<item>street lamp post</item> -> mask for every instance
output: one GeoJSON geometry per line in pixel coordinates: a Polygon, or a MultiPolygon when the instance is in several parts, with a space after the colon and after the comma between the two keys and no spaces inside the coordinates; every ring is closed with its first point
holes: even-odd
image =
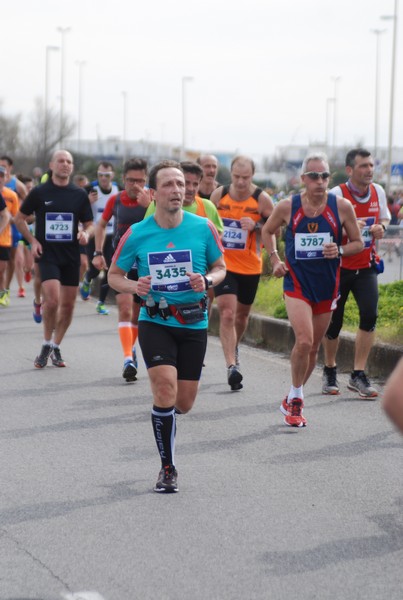
{"type": "Polygon", "coordinates": [[[388,195],[390,193],[391,183],[392,159],[393,134],[394,112],[394,91],[395,85],[396,63],[397,32],[398,10],[398,0],[395,0],[394,5],[394,14],[392,15],[381,16],[381,19],[388,20],[393,20],[393,30],[392,53],[392,61],[391,84],[390,100],[389,123],[388,148],[387,173],[386,191],[388,195]]]}
{"type": "Polygon", "coordinates": [[[78,112],[77,135],[77,151],[80,152],[81,148],[81,136],[82,114],[82,72],[84,65],[85,67],[86,62],[81,60],[76,60],[76,64],[78,67],[79,72],[78,73],[78,112]]]}
{"type": "Polygon", "coordinates": [[[374,159],[378,158],[377,157],[378,147],[378,127],[379,105],[379,49],[380,35],[386,31],[383,29],[371,29],[371,32],[376,35],[376,63],[375,86],[375,112],[374,135],[374,159]]]}
{"type": "Polygon", "coordinates": [[[330,124],[330,106],[333,102],[334,105],[334,98],[327,98],[326,103],[326,129],[325,134],[326,152],[328,152],[330,134],[329,136],[330,127],[329,122],[330,124]]]}
{"type": "Polygon", "coordinates": [[[59,142],[61,147],[63,145],[64,131],[63,132],[64,126],[64,89],[65,67],[65,40],[64,42],[65,34],[71,30],[71,27],[57,27],[57,29],[61,34],[61,77],[60,100],[60,115],[59,138],[59,142]]]}
{"type": "Polygon", "coordinates": [[[44,159],[46,160],[47,155],[48,133],[48,121],[49,99],[49,60],[50,52],[59,50],[59,46],[50,46],[46,46],[45,67],[45,84],[44,107],[44,137],[43,141],[44,145],[44,159]]]}
{"type": "Polygon", "coordinates": [[[193,77],[188,76],[184,76],[182,79],[182,159],[186,158],[185,157],[186,147],[186,96],[185,91],[186,83],[193,81],[193,77]]]}
{"type": "Polygon", "coordinates": [[[123,101],[123,164],[126,160],[127,148],[127,98],[127,93],[126,91],[122,91],[123,101]]]}
{"type": "Polygon", "coordinates": [[[340,76],[336,76],[331,78],[333,80],[334,84],[333,107],[333,140],[332,145],[333,155],[335,159],[336,149],[336,144],[337,122],[337,105],[338,97],[337,93],[338,83],[340,81],[341,77],[340,76]]]}

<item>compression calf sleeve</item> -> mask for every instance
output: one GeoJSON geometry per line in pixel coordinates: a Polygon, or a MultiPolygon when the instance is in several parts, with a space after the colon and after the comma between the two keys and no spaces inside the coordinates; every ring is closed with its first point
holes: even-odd
{"type": "Polygon", "coordinates": [[[132,351],[133,345],[132,338],[133,340],[132,333],[132,324],[129,322],[119,322],[118,327],[119,335],[122,348],[125,360],[132,357],[132,351]]]}
{"type": "Polygon", "coordinates": [[[158,407],[154,405],[151,413],[151,417],[156,443],[161,459],[161,463],[163,467],[169,465],[174,465],[175,436],[176,430],[176,420],[174,407],[164,408],[158,407]]]}

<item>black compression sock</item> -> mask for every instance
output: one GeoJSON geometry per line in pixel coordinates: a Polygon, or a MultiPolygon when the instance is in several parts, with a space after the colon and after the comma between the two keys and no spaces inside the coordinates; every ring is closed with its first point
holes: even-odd
{"type": "Polygon", "coordinates": [[[164,408],[158,407],[154,405],[152,409],[151,417],[156,443],[161,459],[162,466],[169,465],[174,465],[175,436],[176,430],[176,424],[175,411],[174,407],[164,408]]]}

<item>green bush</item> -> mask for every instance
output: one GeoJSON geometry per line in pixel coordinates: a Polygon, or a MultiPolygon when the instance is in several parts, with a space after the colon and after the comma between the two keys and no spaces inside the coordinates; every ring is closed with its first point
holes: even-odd
{"type": "MultiPolygon", "coordinates": [[[[391,284],[379,284],[379,296],[377,330],[377,337],[380,341],[397,344],[403,346],[403,280],[391,284]]],[[[253,309],[257,313],[278,318],[288,319],[283,296],[283,280],[275,278],[270,275],[263,275],[261,279],[253,309]]],[[[343,327],[345,331],[355,332],[359,324],[359,313],[354,298],[351,294],[346,304],[343,327]]]]}
{"type": "Polygon", "coordinates": [[[384,338],[388,341],[403,345],[403,281],[399,281],[388,284],[379,284],[378,318],[377,329],[379,337],[384,338]]]}

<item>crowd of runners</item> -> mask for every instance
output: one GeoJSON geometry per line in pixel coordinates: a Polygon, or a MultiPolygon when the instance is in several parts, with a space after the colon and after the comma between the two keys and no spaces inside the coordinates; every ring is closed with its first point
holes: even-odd
{"type": "MultiPolygon", "coordinates": [[[[238,155],[231,161],[229,186],[218,182],[218,159],[212,155],[201,155],[196,162],[162,161],[150,167],[143,158],[131,158],[123,164],[122,181],[118,182],[112,162],[100,161],[95,181],[75,172],[72,154],[58,149],[51,158],[48,171],[41,181],[12,175],[13,159],[0,156],[0,309],[9,308],[12,277],[17,279],[17,297],[25,297],[27,284],[32,284],[33,320],[43,328],[43,340],[33,366],[43,370],[50,362],[57,368],[67,367],[60,346],[72,320],[77,296],[87,301],[100,278],[95,312],[109,319],[108,294],[114,293],[118,310],[117,328],[122,350],[122,376],[128,383],[137,381],[139,345],[150,380],[153,401],[151,420],[162,467],[154,491],[171,493],[178,490],[174,454],[177,415],[190,411],[196,398],[207,344],[208,315],[215,300],[219,315],[219,332],[229,391],[240,392],[244,383],[239,350],[259,285],[264,247],[275,277],[283,277],[285,305],[296,340],[291,353],[290,387],[280,405],[286,426],[301,428],[308,424],[304,415],[304,386],[315,367],[320,346],[324,345],[323,394],[340,394],[337,376],[337,351],[346,300],[351,292],[358,306],[360,321],[355,344],[355,355],[348,387],[365,400],[379,396],[365,369],[375,335],[378,297],[376,241],[383,238],[391,217],[383,187],[373,183],[374,162],[369,151],[358,147],[346,155],[346,183],[329,190],[330,172],[328,158],[319,152],[306,157],[301,167],[302,190],[274,204],[270,195],[254,183],[255,165],[250,157],[238,155]],[[284,253],[278,249],[280,240],[284,240],[284,253]]],[[[395,376],[387,388],[386,411],[402,429],[403,407],[395,376]]]]}

